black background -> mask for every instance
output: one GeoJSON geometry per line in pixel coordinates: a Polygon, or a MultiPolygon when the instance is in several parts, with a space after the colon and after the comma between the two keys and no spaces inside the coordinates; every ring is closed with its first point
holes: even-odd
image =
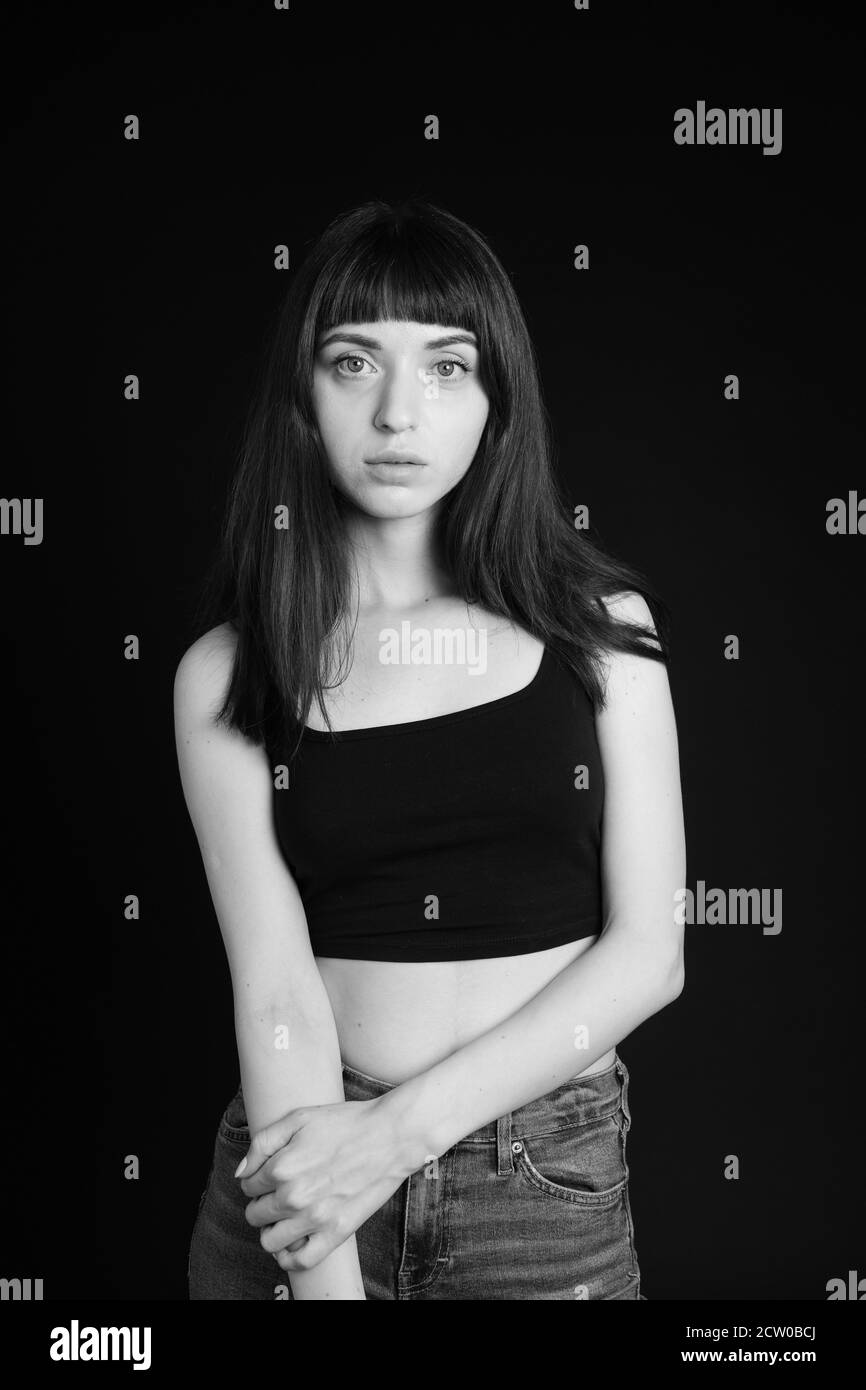
{"type": "Polygon", "coordinates": [[[630,1187],[644,1291],[650,1300],[825,1300],[827,1280],[866,1270],[862,1199],[862,999],[863,572],[866,537],[826,534],[826,501],[865,486],[861,419],[863,43],[851,20],[807,5],[646,5],[422,6],[301,3],[279,13],[262,4],[119,7],[113,15],[41,6],[6,30],[5,291],[9,353],[1,496],[45,498],[43,545],[0,536],[4,689],[2,888],[7,1125],[0,1275],[44,1278],[45,1298],[186,1299],[186,1248],[220,1113],[238,1084],[228,969],[175,762],[171,687],[220,520],[258,357],[292,272],[273,269],[273,246],[286,242],[294,265],[333,215],[372,197],[428,196],[485,233],[512,277],[533,335],[567,489],[619,556],[647,570],[674,612],[672,687],[678,722],[688,844],[688,885],[783,889],[783,930],[696,925],[687,929],[685,994],[620,1045],[631,1074],[630,1187]],[[697,104],[783,108],[783,148],[675,146],[673,111],[697,104]],[[141,921],[123,919],[125,894],[140,894],[141,921]],[[122,399],[126,374],[141,377],[142,400],[122,399]],[[589,244],[590,271],[572,269],[575,244],[589,244]],[[140,635],[141,660],[122,659],[126,634],[140,635]],[[740,661],[722,659],[726,634],[741,637],[740,661]],[[126,114],[140,116],[141,140],[122,138],[126,114]],[[741,400],[724,400],[723,380],[739,375],[741,400]],[[123,1179],[127,1154],[141,1159],[140,1181],[123,1179]],[[423,139],[427,114],[440,116],[440,140],[423,139]],[[727,1154],[740,1156],[740,1180],[724,1180],[727,1154]]]}

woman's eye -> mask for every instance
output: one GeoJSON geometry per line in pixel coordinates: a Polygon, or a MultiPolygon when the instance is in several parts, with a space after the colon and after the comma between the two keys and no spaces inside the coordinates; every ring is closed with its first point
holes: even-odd
{"type": "MultiPolygon", "coordinates": [[[[334,367],[338,369],[340,374],[359,377],[364,374],[360,368],[365,364],[373,366],[366,359],[356,354],[345,354],[334,361],[334,367]],[[361,364],[358,369],[339,370],[344,363],[350,363],[361,364]]],[[[458,359],[442,359],[433,365],[437,368],[444,367],[450,369],[459,368],[464,375],[469,373],[470,369],[467,364],[458,359]]],[[[449,381],[456,379],[457,373],[449,369],[444,375],[437,372],[438,380],[449,381]]]]}
{"type": "MultiPolygon", "coordinates": [[[[345,362],[363,363],[367,360],[355,354],[348,354],[335,360],[334,366],[338,367],[345,362]]],[[[348,375],[361,375],[361,371],[350,371],[348,375]]]]}
{"type": "MultiPolygon", "coordinates": [[[[443,359],[434,365],[439,366],[444,366],[452,368],[461,368],[465,375],[469,370],[468,365],[457,359],[443,359]]],[[[450,371],[447,376],[441,379],[448,380],[456,379],[456,373],[450,371]]]]}

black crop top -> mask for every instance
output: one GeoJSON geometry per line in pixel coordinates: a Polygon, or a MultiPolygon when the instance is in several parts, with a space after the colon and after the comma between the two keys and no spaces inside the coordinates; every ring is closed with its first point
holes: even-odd
{"type": "Polygon", "coordinates": [[[306,727],[285,788],[274,787],[274,815],[279,844],[300,891],[315,956],[388,961],[451,961],[523,954],[553,947],[601,932],[600,840],[604,785],[591,701],[580,683],[546,647],[536,676],[524,689],[468,709],[415,721],[339,732],[337,737],[306,727]]]}

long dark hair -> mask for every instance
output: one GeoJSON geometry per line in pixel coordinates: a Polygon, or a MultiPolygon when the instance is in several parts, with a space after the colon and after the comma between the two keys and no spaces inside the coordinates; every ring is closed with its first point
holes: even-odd
{"type": "Polygon", "coordinates": [[[668,662],[670,621],[667,607],[642,574],[609,555],[594,528],[577,529],[552,464],[552,432],[541,394],[535,353],[511,280],[480,233],[426,200],[413,199],[397,205],[375,200],[337,217],[317,240],[293,278],[261,365],[246,424],[217,557],[203,592],[197,632],[227,622],[237,634],[232,675],[216,719],[293,759],[314,697],[329,731],[334,732],[322,699],[335,671],[329,642],[348,616],[352,556],[341,499],[331,482],[312,402],[313,364],[319,335],[339,324],[405,320],[470,330],[478,337],[480,382],[489,397],[489,416],[469,470],[440,504],[434,536],[460,597],[519,623],[549,647],[582,683],[597,710],[605,704],[600,652],[607,647],[668,662]],[[613,619],[600,600],[627,591],[640,592],[653,615],[659,642],[641,626],[613,619]],[[280,530],[275,525],[276,508],[283,508],[280,530]]]}

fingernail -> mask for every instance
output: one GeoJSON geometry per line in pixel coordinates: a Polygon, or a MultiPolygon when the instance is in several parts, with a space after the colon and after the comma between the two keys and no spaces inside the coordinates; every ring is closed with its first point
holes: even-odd
{"type": "Polygon", "coordinates": [[[243,1172],[247,1164],[247,1159],[248,1158],[244,1157],[239,1164],[235,1171],[234,1176],[237,1177],[243,1172]]]}

